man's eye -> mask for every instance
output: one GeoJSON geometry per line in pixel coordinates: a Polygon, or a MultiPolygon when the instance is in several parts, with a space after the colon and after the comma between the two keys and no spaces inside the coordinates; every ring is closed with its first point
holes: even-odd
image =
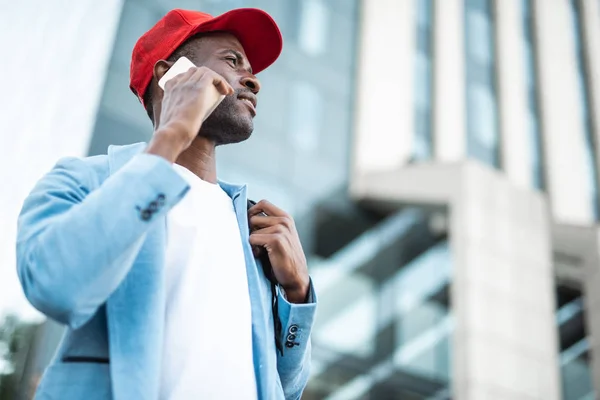
{"type": "Polygon", "coordinates": [[[232,63],[233,66],[236,66],[237,64],[237,58],[233,57],[228,57],[225,59],[232,63]]]}

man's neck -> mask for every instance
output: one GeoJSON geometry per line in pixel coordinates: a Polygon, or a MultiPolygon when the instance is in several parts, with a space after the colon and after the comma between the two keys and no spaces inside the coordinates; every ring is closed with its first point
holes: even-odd
{"type": "Polygon", "coordinates": [[[203,180],[212,183],[217,183],[216,164],[215,147],[215,143],[203,137],[197,137],[187,149],[178,156],[176,163],[186,168],[203,180]]]}

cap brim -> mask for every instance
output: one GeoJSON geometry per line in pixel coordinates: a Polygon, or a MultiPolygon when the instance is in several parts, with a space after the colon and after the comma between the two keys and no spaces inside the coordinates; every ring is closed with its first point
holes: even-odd
{"type": "Polygon", "coordinates": [[[207,22],[200,24],[192,30],[191,35],[203,32],[224,31],[232,33],[240,42],[245,52],[254,74],[261,72],[274,63],[281,53],[283,45],[283,41],[281,33],[277,25],[270,15],[260,9],[250,8],[240,8],[225,13],[207,22]]]}

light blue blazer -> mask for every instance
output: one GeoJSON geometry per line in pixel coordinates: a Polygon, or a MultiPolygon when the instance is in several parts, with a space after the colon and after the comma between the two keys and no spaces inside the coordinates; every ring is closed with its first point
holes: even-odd
{"type": "MultiPolygon", "coordinates": [[[[68,327],[54,360],[45,372],[35,399],[87,400],[104,399],[157,399],[161,377],[161,360],[165,314],[165,294],[164,263],[166,244],[166,214],[188,192],[188,185],[163,158],[143,153],[144,143],[126,146],[110,146],[108,155],[63,159],[38,183],[25,201],[18,221],[17,260],[18,275],[25,293],[31,304],[44,314],[68,327]]],[[[276,352],[269,283],[253,255],[248,241],[247,200],[246,187],[219,183],[233,200],[243,241],[251,304],[254,363],[259,399],[299,399],[308,379],[310,362],[310,334],[316,310],[316,299],[313,288],[309,304],[291,304],[279,293],[279,314],[282,324],[283,356],[276,352]]],[[[223,286],[222,297],[227,297],[227,282],[214,282],[223,286]]],[[[233,375],[230,384],[237,384],[233,375]]]]}

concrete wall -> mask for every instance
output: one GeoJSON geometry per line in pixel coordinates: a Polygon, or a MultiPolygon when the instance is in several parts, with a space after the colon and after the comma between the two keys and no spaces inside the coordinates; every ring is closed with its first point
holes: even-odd
{"type": "Polygon", "coordinates": [[[354,134],[353,168],[352,175],[390,169],[404,164],[412,153],[414,101],[413,90],[413,70],[416,42],[415,36],[416,22],[414,17],[413,0],[379,0],[377,1],[363,1],[361,6],[360,23],[362,35],[360,36],[357,63],[356,112],[354,134]]]}
{"type": "Polygon", "coordinates": [[[455,161],[465,158],[466,153],[465,66],[464,11],[464,4],[463,0],[434,1],[434,62],[433,129],[435,158],[442,162],[455,161]]]}
{"type": "MultiPolygon", "coordinates": [[[[414,129],[414,107],[415,98],[413,76],[413,68],[416,51],[416,25],[414,1],[408,0],[362,1],[360,20],[361,32],[357,62],[357,92],[355,101],[356,109],[352,169],[352,176],[377,171],[386,171],[406,164],[412,153],[414,129]],[[382,66],[391,66],[392,72],[382,66]]],[[[433,137],[434,157],[440,161],[456,161],[464,158],[466,153],[464,29],[463,23],[464,5],[462,0],[433,1],[433,115],[433,137]]]]}
{"type": "Polygon", "coordinates": [[[569,0],[534,0],[535,35],[537,39],[537,47],[540,102],[541,122],[543,131],[546,166],[546,179],[553,213],[556,220],[563,223],[584,224],[591,223],[593,219],[593,211],[585,163],[586,151],[584,124],[582,117],[581,100],[578,78],[577,55],[569,0]]]}
{"type": "MultiPolygon", "coordinates": [[[[600,1],[594,0],[580,0],[583,19],[584,37],[588,77],[588,90],[590,94],[590,104],[592,121],[596,146],[596,154],[600,154],[600,1]]],[[[600,170],[600,158],[597,157],[597,169],[600,170]]]]}
{"type": "Polygon", "coordinates": [[[536,192],[518,187],[499,174],[472,162],[464,167],[460,188],[453,203],[450,234],[455,262],[452,299],[457,318],[454,342],[455,394],[457,399],[560,399],[560,379],[558,366],[553,269],[549,227],[549,214],[545,199],[536,192]]]}

